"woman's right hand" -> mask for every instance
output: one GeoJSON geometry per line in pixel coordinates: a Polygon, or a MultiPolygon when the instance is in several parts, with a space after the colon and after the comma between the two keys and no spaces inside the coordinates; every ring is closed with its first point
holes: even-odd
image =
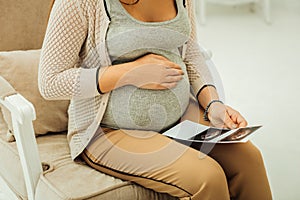
{"type": "Polygon", "coordinates": [[[166,58],[162,56],[154,54],[148,54],[132,62],[132,64],[130,68],[126,74],[124,74],[128,82],[128,83],[140,88],[147,89],[160,90],[175,87],[179,81],[183,78],[184,73],[179,65],[170,61],[166,58]]]}

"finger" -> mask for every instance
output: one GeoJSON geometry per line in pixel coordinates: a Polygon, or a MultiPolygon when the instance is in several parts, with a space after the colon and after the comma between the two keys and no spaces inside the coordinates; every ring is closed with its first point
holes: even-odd
{"type": "Polygon", "coordinates": [[[228,114],[233,122],[236,123],[237,123],[238,115],[237,113],[233,113],[229,114],[228,112],[228,114]]]}
{"type": "Polygon", "coordinates": [[[171,76],[182,75],[185,73],[180,69],[179,70],[177,69],[173,69],[169,68],[168,70],[167,68],[167,75],[171,76]]]}
{"type": "Polygon", "coordinates": [[[180,69],[181,71],[181,67],[175,63],[170,61],[166,61],[165,64],[168,68],[176,69],[180,69]]]}
{"type": "Polygon", "coordinates": [[[247,125],[247,121],[245,119],[240,113],[229,106],[225,106],[227,107],[227,112],[235,124],[238,124],[238,127],[246,127],[247,125]]]}
{"type": "Polygon", "coordinates": [[[140,88],[147,89],[159,90],[163,90],[168,89],[168,88],[161,85],[162,84],[153,83],[150,83],[146,84],[139,86],[140,88]]]}
{"type": "Polygon", "coordinates": [[[240,113],[228,106],[226,106],[226,111],[231,119],[235,124],[238,124],[238,118],[240,115],[240,113]]]}
{"type": "Polygon", "coordinates": [[[238,127],[237,124],[233,123],[235,122],[233,121],[232,120],[228,114],[226,112],[225,117],[225,118],[224,122],[226,127],[230,129],[236,129],[238,127]]]}
{"type": "Polygon", "coordinates": [[[176,75],[178,76],[168,76],[166,77],[164,82],[167,83],[177,82],[183,79],[184,78],[180,75],[176,75]]]}
{"type": "Polygon", "coordinates": [[[162,83],[161,86],[165,88],[169,88],[170,89],[176,87],[177,83],[178,82],[173,82],[171,83],[162,83]]]}
{"type": "Polygon", "coordinates": [[[230,107],[231,106],[226,105],[226,110],[230,117],[231,115],[232,117],[235,113],[239,113],[237,111],[230,107]]]}
{"type": "Polygon", "coordinates": [[[243,121],[237,125],[239,126],[237,127],[242,128],[247,127],[248,124],[247,121],[243,121]]]}
{"type": "Polygon", "coordinates": [[[239,127],[243,127],[242,128],[247,126],[248,124],[244,117],[241,115],[240,114],[237,118],[237,123],[239,127]]]}

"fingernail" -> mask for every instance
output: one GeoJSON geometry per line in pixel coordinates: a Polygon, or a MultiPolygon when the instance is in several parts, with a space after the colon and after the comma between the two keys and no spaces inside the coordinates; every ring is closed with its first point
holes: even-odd
{"type": "Polygon", "coordinates": [[[235,125],[234,123],[232,126],[233,129],[236,129],[237,127],[236,123],[235,125]]]}

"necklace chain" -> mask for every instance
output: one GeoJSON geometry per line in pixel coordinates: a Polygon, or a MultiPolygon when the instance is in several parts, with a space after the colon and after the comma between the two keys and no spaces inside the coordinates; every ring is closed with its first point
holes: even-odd
{"type": "Polygon", "coordinates": [[[126,5],[134,5],[138,3],[140,1],[138,0],[133,1],[135,2],[130,3],[124,2],[120,0],[119,0],[120,2],[126,5]]]}

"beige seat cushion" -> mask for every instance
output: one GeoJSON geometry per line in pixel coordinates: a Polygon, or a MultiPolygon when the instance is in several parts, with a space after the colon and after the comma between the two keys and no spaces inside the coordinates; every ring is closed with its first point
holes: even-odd
{"type": "MultiPolygon", "coordinates": [[[[37,137],[38,146],[42,162],[49,164],[50,168],[42,175],[38,184],[36,192],[36,199],[39,200],[84,199],[115,200],[120,199],[125,200],[146,199],[144,200],[167,199],[176,199],[166,194],[160,194],[132,183],[109,176],[95,170],[86,165],[76,163],[72,161],[70,155],[65,134],[49,134],[38,138],[37,137]]],[[[23,199],[27,199],[26,190],[21,169],[20,161],[18,156],[15,142],[9,143],[5,142],[5,134],[1,133],[0,136],[0,157],[1,161],[0,170],[0,174],[8,183],[11,189],[23,199]]]]}
{"type": "MultiPolygon", "coordinates": [[[[40,55],[41,50],[29,50],[27,51],[20,51],[0,52],[0,74],[16,91],[22,95],[34,105],[36,112],[37,118],[33,123],[35,132],[37,135],[44,134],[51,132],[59,132],[67,130],[68,123],[67,108],[68,110],[69,101],[48,101],[43,98],[40,94],[38,88],[38,67],[40,55]]],[[[12,129],[9,112],[4,112],[4,118],[7,121],[9,130],[13,130],[12,129]]],[[[6,85],[0,82],[0,93],[4,88],[6,85]]],[[[2,109],[4,111],[6,110],[2,109]]]]}

